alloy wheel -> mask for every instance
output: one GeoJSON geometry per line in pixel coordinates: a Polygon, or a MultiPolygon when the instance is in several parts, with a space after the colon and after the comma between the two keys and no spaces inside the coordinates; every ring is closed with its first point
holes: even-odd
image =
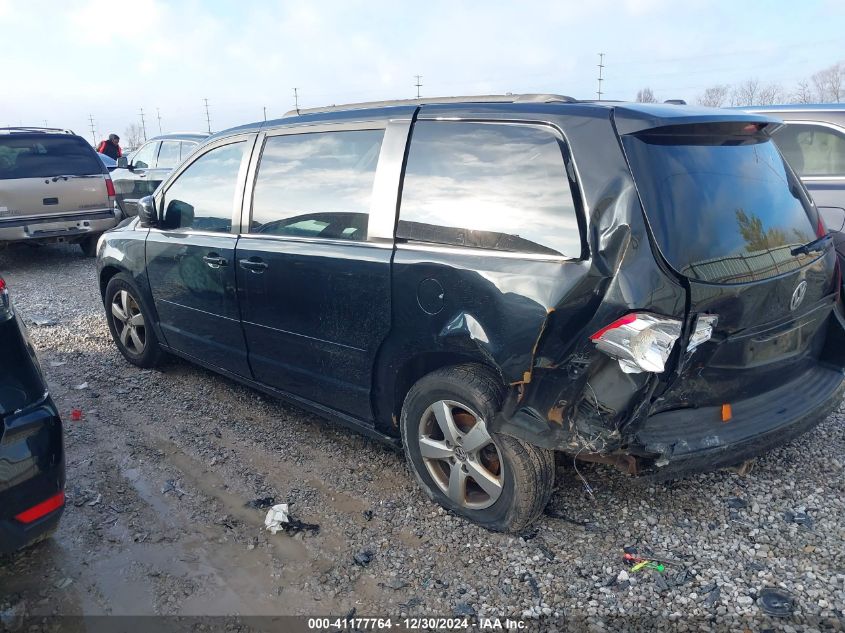
{"type": "Polygon", "coordinates": [[[500,453],[488,431],[484,419],[465,405],[448,400],[434,402],[423,414],[419,429],[418,439],[420,452],[427,470],[438,487],[455,503],[465,508],[475,510],[487,508],[495,503],[501,494],[504,486],[504,466],[500,453]]]}
{"type": "Polygon", "coordinates": [[[128,291],[120,289],[112,298],[111,311],[116,333],[121,344],[132,354],[141,355],[144,351],[146,343],[146,330],[144,318],[137,301],[128,291]]]}

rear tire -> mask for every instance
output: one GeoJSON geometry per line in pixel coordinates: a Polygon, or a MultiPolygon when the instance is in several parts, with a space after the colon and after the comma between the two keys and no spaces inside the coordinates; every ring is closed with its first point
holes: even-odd
{"type": "Polygon", "coordinates": [[[151,368],[160,364],[164,354],[159,344],[152,322],[152,311],[148,309],[145,302],[129,276],[125,273],[119,273],[110,279],[105,292],[104,303],[109,330],[118,349],[130,363],[143,368],[151,368]]]}
{"type": "Polygon", "coordinates": [[[505,532],[520,532],[540,516],[551,495],[555,474],[554,453],[506,435],[487,432],[487,424],[500,410],[504,389],[498,377],[486,368],[475,365],[464,365],[438,370],[422,378],[410,389],[403,405],[400,426],[406,457],[417,481],[429,497],[446,508],[490,530],[505,532]]]}
{"type": "Polygon", "coordinates": [[[94,234],[86,237],[78,243],[82,251],[86,257],[96,257],[97,253],[97,246],[99,238],[101,234],[94,234]]]}

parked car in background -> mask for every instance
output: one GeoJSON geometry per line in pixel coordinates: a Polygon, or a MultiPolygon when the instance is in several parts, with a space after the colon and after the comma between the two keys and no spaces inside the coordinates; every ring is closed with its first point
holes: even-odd
{"type": "Polygon", "coordinates": [[[152,193],[167,175],[197,147],[208,135],[197,133],[175,133],[155,137],[146,142],[133,152],[117,160],[117,168],[112,171],[117,197],[117,203],[126,217],[137,215],[137,203],[139,199],[152,193]]]}
{"type": "Polygon", "coordinates": [[[4,279],[0,277],[0,401],[0,554],[6,554],[46,537],[57,528],[64,506],[65,466],[62,424],[59,414],[47,390],[35,352],[28,338],[25,326],[15,311],[4,279]]]}
{"type": "Polygon", "coordinates": [[[827,229],[832,232],[841,264],[845,267],[845,104],[791,104],[745,108],[749,111],[770,115],[783,120],[785,125],[773,134],[774,140],[792,167],[800,177],[814,199],[827,229]]]}
{"type": "Polygon", "coordinates": [[[116,225],[122,217],[115,208],[115,191],[108,170],[88,142],[67,130],[47,128],[12,127],[0,129],[0,243],[27,241],[40,243],[61,242],[77,243],[89,257],[95,254],[97,240],[102,233],[116,225]]]}
{"type": "Polygon", "coordinates": [[[845,332],[833,313],[838,296],[836,256],[819,228],[817,211],[769,138],[775,120],[755,114],[672,105],[582,102],[556,95],[514,95],[380,103],[313,110],[224,132],[209,139],[140,205],[139,217],[103,236],[98,261],[100,289],[112,338],[129,363],[150,368],[168,351],[394,444],[402,444],[415,478],[430,499],[492,530],[520,530],[541,513],[554,487],[555,453],[617,465],[628,473],[668,477],[735,464],[803,433],[823,419],[842,400],[845,332]]]}
{"type": "Polygon", "coordinates": [[[845,207],[845,104],[792,104],[744,108],[748,111],[760,113],[782,119],[785,125],[773,133],[774,140],[792,167],[801,178],[817,205],[823,207],[845,207]]]}

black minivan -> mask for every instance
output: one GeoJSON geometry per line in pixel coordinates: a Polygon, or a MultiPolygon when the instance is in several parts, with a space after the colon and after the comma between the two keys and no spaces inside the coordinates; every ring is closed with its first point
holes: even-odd
{"type": "Polygon", "coordinates": [[[551,94],[391,102],[327,108],[229,130],[212,137],[141,204],[139,218],[106,234],[98,245],[99,277],[108,323],[118,348],[130,362],[149,368],[167,351],[393,443],[402,443],[415,478],[432,500],[493,530],[520,530],[542,512],[554,484],[554,451],[616,465],[628,473],[667,477],[739,463],[816,425],[842,398],[845,353],[837,260],[816,209],[769,137],[779,123],[762,115],[668,105],[581,102],[551,94]]]}

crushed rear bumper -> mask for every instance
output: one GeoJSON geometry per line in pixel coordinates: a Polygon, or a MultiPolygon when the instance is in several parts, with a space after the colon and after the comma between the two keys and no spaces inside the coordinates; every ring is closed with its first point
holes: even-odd
{"type": "Polygon", "coordinates": [[[842,370],[818,364],[794,380],[774,390],[731,404],[732,418],[723,423],[721,407],[707,407],[669,411],[651,415],[635,433],[629,448],[630,454],[646,458],[643,464],[652,463],[642,473],[668,478],[735,465],[785,443],[816,426],[838,407],[845,393],[842,370]]]}

